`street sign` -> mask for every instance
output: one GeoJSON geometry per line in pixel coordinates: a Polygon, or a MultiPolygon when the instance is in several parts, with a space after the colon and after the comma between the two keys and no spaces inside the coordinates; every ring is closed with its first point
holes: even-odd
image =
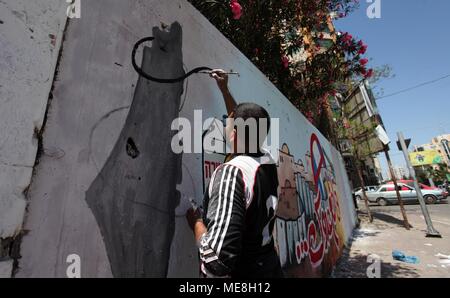
{"type": "Polygon", "coordinates": [[[391,142],[387,134],[382,125],[378,125],[375,130],[375,132],[380,140],[384,145],[388,145],[391,142]]]}
{"type": "MultiPolygon", "coordinates": [[[[406,148],[408,149],[410,145],[411,141],[411,139],[405,139],[404,142],[405,140],[406,148]]],[[[397,141],[397,144],[399,151],[402,151],[402,147],[400,141],[397,141]]]]}

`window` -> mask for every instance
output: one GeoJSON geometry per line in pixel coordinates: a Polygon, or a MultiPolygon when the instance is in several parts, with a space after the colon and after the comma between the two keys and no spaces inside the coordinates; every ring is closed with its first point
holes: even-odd
{"type": "MultiPolygon", "coordinates": [[[[410,182],[407,183],[409,184],[400,185],[398,186],[400,186],[402,191],[408,191],[412,189],[413,188],[409,185],[410,182]]],[[[411,183],[413,183],[412,181],[411,183]]]]}
{"type": "Polygon", "coordinates": [[[386,187],[382,187],[382,189],[381,187],[379,192],[386,192],[387,191],[386,187]]]}

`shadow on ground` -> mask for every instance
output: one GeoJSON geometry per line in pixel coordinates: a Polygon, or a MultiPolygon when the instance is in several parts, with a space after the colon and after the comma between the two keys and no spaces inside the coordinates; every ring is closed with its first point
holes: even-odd
{"type": "MultiPolygon", "coordinates": [[[[404,227],[404,224],[403,219],[401,219],[385,213],[386,212],[371,211],[372,216],[374,220],[373,224],[377,224],[377,221],[380,222],[388,224],[392,224],[396,225],[400,227],[404,227]]],[[[367,222],[369,221],[367,213],[363,211],[358,211],[358,215],[360,219],[365,221],[367,222]]],[[[411,228],[413,227],[410,223],[411,228]]]]}
{"type": "MultiPolygon", "coordinates": [[[[347,248],[343,255],[339,261],[332,275],[333,278],[367,278],[367,268],[374,263],[368,261],[368,255],[359,253],[354,253],[354,255],[350,256],[347,248]]],[[[380,278],[416,278],[420,276],[417,270],[403,263],[395,261],[391,263],[381,261],[380,278]]]]}
{"type": "Polygon", "coordinates": [[[379,220],[387,223],[391,223],[397,225],[401,227],[404,227],[404,223],[402,219],[398,219],[397,217],[392,216],[385,213],[373,212],[372,215],[374,219],[375,220],[379,220]]]}
{"type": "Polygon", "coordinates": [[[370,237],[374,237],[378,235],[380,232],[381,231],[363,230],[358,229],[353,232],[353,240],[357,239],[358,238],[370,237]]]}

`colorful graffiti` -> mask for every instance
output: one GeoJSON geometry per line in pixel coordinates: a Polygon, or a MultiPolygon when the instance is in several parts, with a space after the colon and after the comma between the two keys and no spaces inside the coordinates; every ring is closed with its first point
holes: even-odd
{"type": "Polygon", "coordinates": [[[222,163],[223,162],[210,161],[206,161],[204,162],[205,174],[205,179],[209,179],[211,178],[213,173],[222,163]]]}
{"type": "Polygon", "coordinates": [[[341,254],[343,245],[343,229],[341,223],[339,201],[334,169],[330,159],[325,152],[316,134],[312,134],[310,141],[310,151],[306,152],[306,167],[301,159],[296,162],[286,143],[281,147],[278,167],[279,185],[279,202],[278,206],[275,233],[276,244],[282,266],[287,276],[297,277],[302,276],[321,276],[328,273],[341,254]]]}

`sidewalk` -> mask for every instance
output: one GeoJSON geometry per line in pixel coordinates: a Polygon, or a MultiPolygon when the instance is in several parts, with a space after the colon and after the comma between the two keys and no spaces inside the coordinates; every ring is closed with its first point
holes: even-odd
{"type": "Polygon", "coordinates": [[[374,254],[381,258],[381,278],[412,277],[420,277],[424,278],[437,277],[450,277],[450,260],[439,259],[436,254],[450,255],[450,206],[448,203],[428,206],[434,226],[441,234],[442,238],[425,238],[426,225],[419,205],[406,205],[408,220],[413,227],[408,231],[404,228],[399,206],[389,206],[385,207],[371,206],[371,210],[374,218],[373,224],[369,222],[364,206],[360,204],[360,211],[358,215],[361,221],[360,227],[354,231],[353,241],[350,248],[345,250],[344,254],[333,273],[331,277],[346,278],[367,278],[366,271],[371,264],[367,260],[369,255],[374,254]],[[408,256],[415,256],[419,258],[419,264],[409,264],[394,260],[392,256],[392,250],[399,250],[408,256]]]}

